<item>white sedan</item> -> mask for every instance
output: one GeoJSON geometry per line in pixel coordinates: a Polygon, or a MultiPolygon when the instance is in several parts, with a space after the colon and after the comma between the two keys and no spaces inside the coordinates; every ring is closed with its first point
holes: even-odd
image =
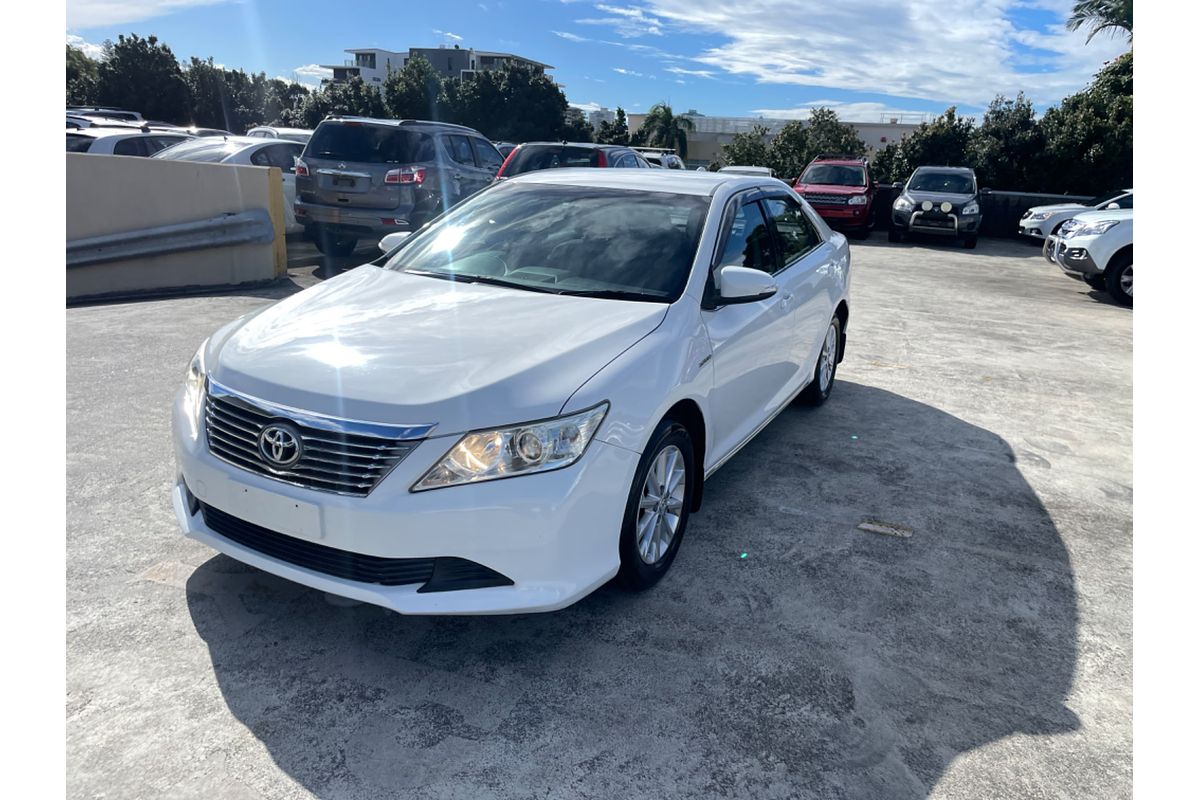
{"type": "Polygon", "coordinates": [[[845,237],[832,231],[787,185],[770,178],[679,171],[566,169],[534,172],[494,184],[392,248],[387,255],[225,325],[199,347],[174,402],[172,425],[178,472],[172,504],[184,533],[248,564],[320,590],[412,614],[545,612],[569,605],[616,576],[627,588],[646,589],[668,572],[683,539],[690,514],[699,510],[705,481],[795,399],[818,405],[831,396],[849,314],[850,254],[845,237]]]}
{"type": "Polygon", "coordinates": [[[296,197],[295,180],[295,161],[303,152],[304,144],[288,140],[252,137],[217,137],[213,136],[190,140],[155,153],[152,157],[166,160],[191,161],[278,167],[282,173],[285,228],[286,233],[297,233],[303,231],[303,226],[296,222],[294,210],[296,197]]]}
{"type": "Polygon", "coordinates": [[[1064,203],[1033,207],[1024,212],[1018,224],[1018,231],[1020,235],[1043,240],[1050,236],[1057,234],[1063,223],[1080,213],[1095,210],[1108,210],[1129,209],[1133,208],[1133,189],[1124,189],[1094,198],[1084,203],[1064,203]]]}

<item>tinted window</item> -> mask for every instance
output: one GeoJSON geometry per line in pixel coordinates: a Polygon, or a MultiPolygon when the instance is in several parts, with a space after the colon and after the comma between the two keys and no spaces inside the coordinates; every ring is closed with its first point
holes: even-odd
{"type": "Polygon", "coordinates": [[[618,168],[638,168],[639,165],[635,156],[631,153],[622,153],[612,162],[611,166],[618,168]]]}
{"type": "Polygon", "coordinates": [[[921,191],[957,194],[975,194],[975,186],[973,178],[967,174],[929,171],[917,173],[913,175],[907,188],[911,191],[921,191]]]}
{"type": "Polygon", "coordinates": [[[166,135],[167,136],[157,136],[143,137],[149,153],[155,153],[166,148],[187,140],[187,137],[166,135]]]}
{"type": "Polygon", "coordinates": [[[93,141],[92,137],[73,135],[68,134],[66,138],[66,152],[87,152],[93,141]]]}
{"type": "Polygon", "coordinates": [[[219,163],[236,151],[225,147],[223,143],[218,143],[213,146],[189,148],[181,151],[162,151],[161,157],[168,160],[196,162],[219,163]]]}
{"type": "Polygon", "coordinates": [[[319,125],[309,142],[306,152],[309,157],[361,163],[406,163],[434,161],[433,138],[424,133],[377,125],[338,123],[326,123],[319,125]]]}
{"type": "Polygon", "coordinates": [[[557,145],[526,145],[517,149],[506,169],[504,175],[509,177],[524,173],[543,169],[577,167],[599,167],[600,149],[557,145]]]}
{"type": "Polygon", "coordinates": [[[858,187],[866,185],[866,177],[865,168],[858,166],[835,165],[829,164],[819,164],[808,167],[800,179],[802,183],[858,187]]]}
{"type": "Polygon", "coordinates": [[[758,203],[752,202],[742,205],[735,214],[726,233],[725,243],[717,266],[739,266],[757,269],[773,274],[777,267],[774,251],[774,245],[769,228],[758,203]]]}
{"type": "Polygon", "coordinates": [[[449,279],[469,280],[472,276],[528,290],[572,294],[601,294],[626,299],[671,302],[681,295],[690,270],[709,203],[708,197],[587,187],[504,183],[485,191],[448,212],[442,222],[417,234],[387,265],[392,269],[427,272],[449,279]]]}
{"type": "Polygon", "coordinates": [[[486,169],[492,172],[496,172],[503,163],[503,158],[498,150],[487,141],[473,137],[470,140],[474,150],[477,164],[482,168],[486,169]]]}
{"type": "Polygon", "coordinates": [[[446,148],[455,162],[466,165],[474,166],[475,163],[470,142],[466,136],[456,135],[443,136],[446,148]]]}
{"type": "Polygon", "coordinates": [[[269,146],[265,146],[259,149],[251,155],[251,163],[256,165],[278,167],[286,174],[294,173],[295,159],[304,150],[301,146],[293,144],[275,144],[269,146]]]}
{"type": "Polygon", "coordinates": [[[136,156],[142,156],[146,154],[143,142],[138,138],[127,138],[119,141],[113,146],[113,155],[136,156]]]}
{"type": "Polygon", "coordinates": [[[784,198],[770,198],[764,201],[764,205],[775,226],[780,242],[782,261],[784,265],[791,263],[820,244],[820,239],[815,229],[805,214],[800,204],[791,197],[784,198]]]}

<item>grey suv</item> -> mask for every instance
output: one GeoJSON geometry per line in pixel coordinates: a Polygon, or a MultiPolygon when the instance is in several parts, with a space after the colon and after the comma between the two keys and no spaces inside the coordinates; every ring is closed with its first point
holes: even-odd
{"type": "Polygon", "coordinates": [[[976,246],[982,219],[977,183],[974,171],[967,167],[921,166],[916,169],[893,204],[889,241],[896,242],[904,240],[909,233],[935,234],[955,238],[969,249],[976,246]]]}
{"type": "Polygon", "coordinates": [[[392,120],[331,116],[318,125],[296,165],[296,218],[323,253],[334,255],[352,254],[360,237],[380,238],[389,232],[416,230],[433,217],[490,183],[504,160],[494,146],[476,130],[453,124],[413,120],[392,120]]]}

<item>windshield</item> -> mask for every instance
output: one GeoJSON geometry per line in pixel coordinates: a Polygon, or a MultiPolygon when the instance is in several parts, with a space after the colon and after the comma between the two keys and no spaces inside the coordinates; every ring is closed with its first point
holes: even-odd
{"type": "Polygon", "coordinates": [[[172,146],[156,153],[151,157],[165,160],[176,160],[181,161],[218,163],[238,152],[242,147],[229,145],[221,141],[208,145],[197,145],[189,143],[172,146]]]}
{"type": "Polygon", "coordinates": [[[360,163],[408,163],[435,161],[435,155],[432,138],[428,134],[381,125],[368,125],[354,122],[336,123],[321,123],[310,139],[304,155],[308,157],[360,163]]]}
{"type": "Polygon", "coordinates": [[[956,172],[942,172],[928,171],[914,174],[907,188],[910,191],[918,191],[957,194],[975,194],[975,186],[973,176],[956,172]]]}
{"type": "Polygon", "coordinates": [[[1116,200],[1126,194],[1124,190],[1112,192],[1092,198],[1085,203],[1085,205],[1100,208],[1107,204],[1116,200]]]}
{"type": "Polygon", "coordinates": [[[806,184],[832,185],[854,187],[861,187],[866,185],[865,169],[860,166],[855,166],[824,164],[817,164],[809,167],[801,177],[800,182],[806,184]]]}
{"type": "Polygon", "coordinates": [[[671,303],[683,293],[709,206],[708,197],[605,188],[499,183],[449,212],[440,223],[412,237],[389,261],[386,268],[448,279],[497,284],[533,291],[671,303]]]}

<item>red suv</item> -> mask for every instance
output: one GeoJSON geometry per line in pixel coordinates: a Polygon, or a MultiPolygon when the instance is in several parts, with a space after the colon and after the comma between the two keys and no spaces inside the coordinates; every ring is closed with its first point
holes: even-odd
{"type": "Polygon", "coordinates": [[[794,189],[805,198],[818,214],[832,227],[843,230],[858,238],[866,238],[870,232],[876,188],[867,159],[860,157],[822,154],[814,158],[794,184],[794,189]]]}

